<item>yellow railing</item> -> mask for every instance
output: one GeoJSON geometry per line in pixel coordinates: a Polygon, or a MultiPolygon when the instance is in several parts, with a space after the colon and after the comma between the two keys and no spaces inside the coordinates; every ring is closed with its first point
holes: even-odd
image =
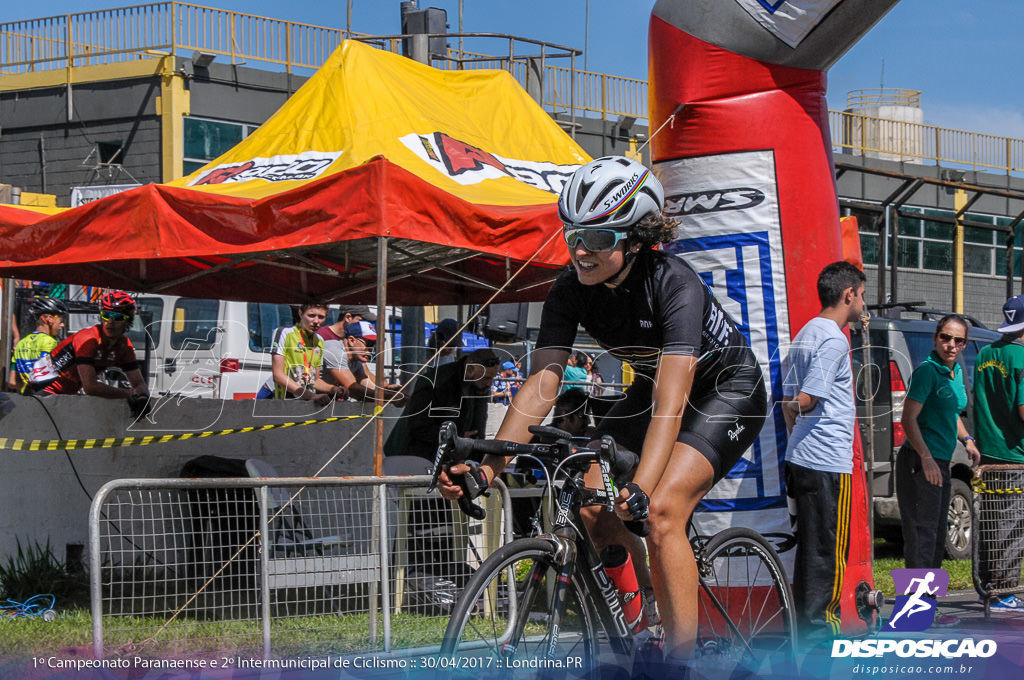
{"type": "MultiPolygon", "coordinates": [[[[0,75],[116,62],[164,54],[191,57],[196,50],[225,57],[231,63],[265,63],[288,71],[317,69],[345,37],[353,37],[390,51],[400,51],[401,41],[394,38],[381,39],[362,34],[173,1],[0,24],[0,75]]],[[[845,112],[828,112],[834,152],[919,163],[949,165],[1008,174],[1024,172],[1024,140],[957,130],[845,112]]],[[[648,118],[646,81],[577,70],[571,57],[577,51],[506,36],[497,43],[499,56],[449,50],[448,60],[434,60],[440,68],[502,68],[526,86],[529,58],[516,52],[517,40],[529,46],[527,50],[536,59],[538,47],[555,49],[545,57],[541,102],[550,112],[611,118],[631,116],[643,125],[648,118]]],[[[851,109],[870,105],[919,107],[920,90],[876,89],[850,92],[851,109]]]]}
{"type": "Polygon", "coordinates": [[[847,112],[829,111],[829,119],[834,152],[921,164],[952,165],[976,170],[1001,172],[1006,174],[1024,172],[1024,140],[888,119],[847,112]]]}
{"type": "Polygon", "coordinates": [[[7,74],[123,61],[161,52],[188,57],[196,50],[229,57],[232,63],[255,61],[286,66],[287,71],[293,68],[314,69],[321,65],[346,35],[344,31],[177,2],[166,2],[117,9],[88,12],[0,24],[0,73],[7,74]]]}
{"type": "MultiPolygon", "coordinates": [[[[190,57],[196,51],[227,57],[231,64],[260,62],[292,70],[316,70],[345,37],[359,38],[389,51],[400,51],[400,39],[377,39],[369,35],[177,2],[164,2],[124,8],[80,13],[0,24],[0,75],[116,62],[162,54],[190,57]]],[[[579,71],[565,64],[574,51],[556,47],[546,60],[544,72],[543,105],[554,111],[569,111],[574,100],[577,113],[595,112],[607,115],[630,115],[642,120],[646,118],[646,81],[579,71]],[[575,89],[570,86],[575,72],[575,89]]],[[[507,56],[491,56],[451,50],[448,60],[435,60],[435,65],[444,68],[504,68],[525,85],[527,74],[527,57],[515,53],[516,43],[527,43],[535,57],[539,42],[505,37],[507,56]]]]}
{"type": "Polygon", "coordinates": [[[848,92],[847,97],[847,109],[853,109],[874,106],[895,106],[920,107],[921,91],[895,88],[877,88],[875,89],[861,89],[848,92]]]}

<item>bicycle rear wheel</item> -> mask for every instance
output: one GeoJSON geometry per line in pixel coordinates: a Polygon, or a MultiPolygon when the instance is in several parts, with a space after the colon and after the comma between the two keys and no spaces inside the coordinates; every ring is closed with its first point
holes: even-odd
{"type": "Polygon", "coordinates": [[[796,654],[796,617],[792,593],[783,567],[771,545],[757,532],[742,528],[730,528],[715,535],[708,542],[698,563],[701,575],[697,648],[698,667],[731,669],[737,667],[757,674],[790,668],[796,654]]]}
{"type": "Polygon", "coordinates": [[[597,666],[598,648],[594,615],[590,608],[583,588],[575,575],[566,584],[564,605],[556,622],[553,601],[558,572],[554,559],[555,546],[544,538],[528,538],[515,541],[501,548],[485,561],[467,584],[456,603],[444,636],[441,653],[445,662],[453,665],[456,676],[489,677],[496,671],[519,669],[539,669],[551,671],[555,677],[582,678],[597,666]]]}

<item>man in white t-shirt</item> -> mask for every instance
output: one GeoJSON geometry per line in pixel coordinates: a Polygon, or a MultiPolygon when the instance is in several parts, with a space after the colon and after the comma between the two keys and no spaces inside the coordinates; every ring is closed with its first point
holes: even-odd
{"type": "Polygon", "coordinates": [[[854,431],[856,417],[849,343],[845,330],[849,323],[860,319],[864,306],[865,275],[853,265],[842,261],[827,265],[819,275],[817,286],[822,312],[804,326],[794,339],[784,366],[783,411],[790,432],[786,453],[786,483],[792,518],[794,514],[797,541],[794,592],[799,623],[807,635],[822,634],[836,636],[840,634],[840,600],[848,550],[854,431]]]}

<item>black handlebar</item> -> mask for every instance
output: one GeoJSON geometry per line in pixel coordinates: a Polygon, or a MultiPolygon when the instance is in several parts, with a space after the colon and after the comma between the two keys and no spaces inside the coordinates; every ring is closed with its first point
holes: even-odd
{"type": "MultiPolygon", "coordinates": [[[[612,479],[628,473],[637,466],[639,458],[633,451],[618,448],[609,436],[603,437],[598,450],[574,446],[572,436],[567,432],[548,426],[530,426],[529,431],[543,441],[524,444],[506,441],[463,438],[458,436],[455,424],[449,420],[443,424],[439,432],[439,441],[431,481],[427,490],[432,492],[436,487],[441,471],[447,471],[451,466],[475,458],[479,453],[508,457],[518,455],[532,456],[544,463],[558,464],[574,453],[592,453],[590,457],[581,457],[577,468],[582,471],[596,460],[600,462],[608,509],[612,509],[614,499],[612,479]]],[[[458,500],[460,509],[467,515],[475,519],[484,519],[486,512],[480,505],[473,502],[474,498],[486,492],[480,489],[468,473],[452,479],[464,491],[458,500]]],[[[636,522],[626,523],[632,532],[642,536],[647,533],[645,524],[636,522]]]]}

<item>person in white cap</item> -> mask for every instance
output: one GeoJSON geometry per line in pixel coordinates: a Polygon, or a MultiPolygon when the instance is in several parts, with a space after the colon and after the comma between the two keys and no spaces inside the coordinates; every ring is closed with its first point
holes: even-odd
{"type": "MultiPolygon", "coordinates": [[[[998,330],[1003,337],[980,350],[975,365],[974,392],[974,421],[982,465],[1024,465],[1024,312],[1024,295],[1008,299],[1003,307],[1004,323],[998,330]]],[[[1008,505],[1020,502],[1011,497],[994,495],[984,499],[981,521],[986,530],[979,533],[979,578],[986,590],[1014,588],[1019,583],[1024,553],[1024,518],[1008,505]]],[[[1024,610],[1024,602],[1013,594],[1002,598],[992,598],[991,611],[1024,610]]],[[[1024,476],[1021,472],[1006,472],[1012,475],[1024,476]]]]}

